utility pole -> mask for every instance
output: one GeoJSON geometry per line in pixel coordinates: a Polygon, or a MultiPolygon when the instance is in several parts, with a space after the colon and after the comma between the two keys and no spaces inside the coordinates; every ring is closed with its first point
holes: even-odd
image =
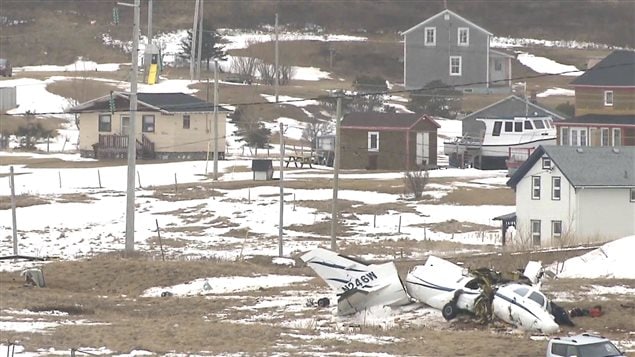
{"type": "Polygon", "coordinates": [[[279,164],[280,178],[279,182],[280,184],[280,201],[279,224],[279,237],[278,241],[279,251],[279,257],[283,257],[283,224],[284,202],[284,184],[283,175],[284,165],[283,167],[284,159],[284,154],[285,150],[284,143],[284,135],[283,124],[281,121],[279,124],[280,146],[280,160],[279,164]]]}
{"type": "Polygon", "coordinates": [[[214,123],[213,127],[214,139],[214,157],[213,155],[214,162],[213,169],[214,173],[213,178],[214,180],[218,180],[218,138],[219,140],[218,131],[218,62],[216,59],[214,62],[214,123]]]}
{"type": "Polygon", "coordinates": [[[138,56],[138,45],[140,33],[140,0],[135,0],[133,7],[134,14],[133,23],[133,32],[132,39],[133,43],[132,54],[132,71],[130,80],[131,84],[131,90],[129,99],[130,103],[130,117],[128,137],[127,195],[126,216],[126,232],[125,251],[127,255],[134,251],[134,231],[135,197],[136,136],[137,94],[138,56]]]}
{"type": "Polygon", "coordinates": [[[13,247],[13,255],[16,256],[18,255],[17,230],[16,206],[15,191],[14,174],[14,170],[13,166],[10,166],[10,182],[11,198],[12,220],[12,225],[13,247]]]}
{"type": "Polygon", "coordinates": [[[275,102],[278,103],[279,101],[279,57],[278,34],[278,13],[276,13],[275,16],[275,71],[274,75],[275,97],[275,102]]]}
{"type": "Polygon", "coordinates": [[[337,249],[336,235],[338,223],[338,211],[337,206],[338,202],[339,174],[341,150],[340,145],[340,133],[341,111],[341,105],[342,99],[339,95],[337,99],[336,116],[336,132],[335,147],[334,166],[333,191],[332,214],[331,239],[331,250],[336,251],[337,249]]]}
{"type": "Polygon", "coordinates": [[[190,53],[190,80],[193,81],[194,79],[194,69],[195,57],[196,41],[198,24],[198,20],[200,4],[200,0],[196,0],[195,6],[194,19],[193,24],[192,37],[190,53]]]}
{"type": "Polygon", "coordinates": [[[196,79],[200,81],[201,63],[202,52],[203,32],[204,31],[203,24],[204,15],[203,8],[204,0],[200,0],[199,24],[198,43],[197,55],[196,68],[196,79]]]}
{"type": "Polygon", "coordinates": [[[148,44],[151,44],[152,42],[152,24],[153,4],[153,0],[148,0],[148,44]]]}

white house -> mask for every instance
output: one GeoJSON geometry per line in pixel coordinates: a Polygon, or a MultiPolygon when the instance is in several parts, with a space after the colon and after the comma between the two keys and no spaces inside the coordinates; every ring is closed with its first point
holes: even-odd
{"type": "Polygon", "coordinates": [[[529,158],[514,174],[506,184],[516,191],[516,241],[530,243],[535,246],[560,246],[574,244],[606,241],[635,234],[635,147],[597,147],[539,146],[529,158]]]}

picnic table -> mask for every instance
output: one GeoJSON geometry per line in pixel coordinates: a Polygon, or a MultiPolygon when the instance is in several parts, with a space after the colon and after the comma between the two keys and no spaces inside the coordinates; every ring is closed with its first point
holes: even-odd
{"type": "Polygon", "coordinates": [[[293,155],[287,155],[285,159],[286,165],[287,168],[292,161],[297,169],[298,166],[302,169],[305,164],[307,164],[311,169],[314,162],[314,157],[311,155],[300,155],[297,154],[293,155]]]}

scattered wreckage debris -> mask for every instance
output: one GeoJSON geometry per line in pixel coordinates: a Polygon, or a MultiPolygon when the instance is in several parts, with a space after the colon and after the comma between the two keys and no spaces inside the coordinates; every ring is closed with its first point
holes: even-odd
{"type": "Polygon", "coordinates": [[[326,308],[330,306],[330,299],[326,297],[321,297],[323,298],[320,298],[316,301],[312,298],[307,299],[306,304],[305,302],[306,307],[311,307],[326,308]]]}
{"type": "Polygon", "coordinates": [[[306,253],[301,257],[338,295],[338,314],[343,315],[352,314],[377,305],[395,307],[414,302],[420,302],[441,311],[443,317],[447,320],[452,320],[462,313],[472,315],[479,324],[489,324],[496,318],[524,330],[551,333],[558,331],[560,325],[574,326],[565,309],[552,302],[540,290],[540,280],[543,274],[541,262],[529,262],[524,271],[505,274],[487,268],[467,269],[435,256],[430,256],[424,265],[414,266],[409,272],[404,284],[400,278],[393,262],[378,264],[371,264],[321,248],[306,253]]]}
{"type": "Polygon", "coordinates": [[[25,270],[21,272],[21,276],[25,279],[25,286],[30,287],[38,287],[42,288],[47,286],[46,285],[43,272],[40,268],[31,268],[25,270]]]}
{"type": "Polygon", "coordinates": [[[595,305],[589,309],[583,308],[579,308],[577,307],[570,310],[569,314],[572,318],[577,317],[587,316],[594,317],[599,317],[603,315],[602,306],[600,305],[595,305]]]}

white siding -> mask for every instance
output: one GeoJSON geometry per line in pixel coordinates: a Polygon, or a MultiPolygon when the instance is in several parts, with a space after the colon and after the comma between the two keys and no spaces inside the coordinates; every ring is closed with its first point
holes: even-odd
{"type": "Polygon", "coordinates": [[[590,188],[578,189],[578,203],[579,219],[577,223],[577,235],[582,243],[597,241],[605,241],[635,234],[635,202],[630,202],[630,190],[627,188],[598,188],[594,189],[590,188]]]}
{"type": "Polygon", "coordinates": [[[635,202],[630,202],[630,190],[626,188],[617,189],[605,188],[584,188],[574,189],[566,178],[554,164],[552,171],[542,169],[542,160],[538,160],[516,186],[516,202],[517,228],[515,240],[527,244],[531,243],[530,220],[541,220],[541,246],[555,246],[602,241],[606,241],[635,234],[635,202]],[[561,177],[561,200],[552,200],[552,179],[555,175],[561,177]],[[541,176],[541,196],[539,200],[532,200],[532,176],[541,176]],[[562,221],[562,238],[551,240],[551,221],[562,221]]]}
{"type": "Polygon", "coordinates": [[[554,166],[551,171],[542,169],[542,160],[538,160],[536,163],[520,181],[516,188],[517,240],[522,240],[524,242],[530,242],[531,237],[530,226],[530,220],[541,220],[541,246],[556,246],[561,243],[558,241],[553,242],[551,238],[551,220],[557,220],[562,221],[562,226],[563,236],[570,232],[572,220],[575,224],[575,208],[576,196],[575,191],[558,168],[554,166]],[[561,176],[561,196],[560,200],[552,200],[552,177],[561,176]],[[541,179],[541,193],[539,201],[532,199],[532,176],[539,176],[541,179]]]}

